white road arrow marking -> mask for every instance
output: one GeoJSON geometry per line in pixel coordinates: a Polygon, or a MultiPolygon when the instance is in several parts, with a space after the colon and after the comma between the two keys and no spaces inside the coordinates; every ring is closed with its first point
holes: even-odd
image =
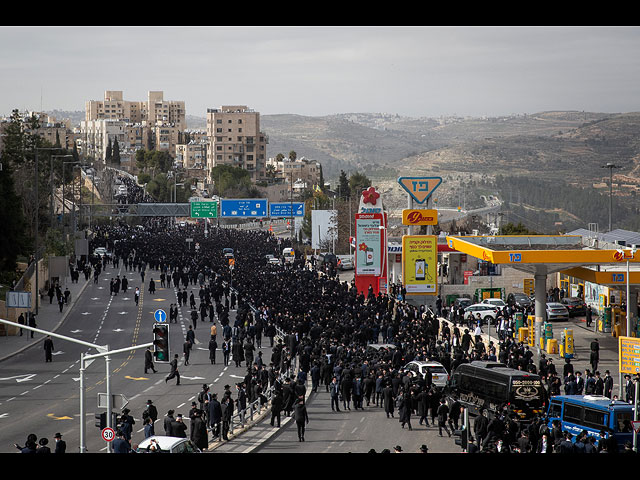
{"type": "Polygon", "coordinates": [[[14,376],[10,377],[0,378],[0,381],[7,380],[14,380],[14,379],[18,382],[29,380],[37,374],[24,374],[22,375],[14,376]],[[26,377],[28,378],[23,378],[26,377]]]}
{"type": "Polygon", "coordinates": [[[122,311],[124,312],[119,312],[120,315],[124,315],[128,313],[126,312],[122,311]]]}
{"type": "MultiPolygon", "coordinates": [[[[193,377],[189,377],[182,375],[181,374],[181,378],[182,378],[190,380],[201,380],[206,379],[203,377],[198,377],[200,376],[193,377]]],[[[245,378],[243,377],[238,377],[241,378],[245,378]]]]}
{"type": "Polygon", "coordinates": [[[55,352],[54,352],[51,354],[55,356],[60,355],[65,353],[62,351],[57,351],[55,352]]]}
{"type": "Polygon", "coordinates": [[[76,329],[76,330],[71,331],[71,333],[79,333],[83,331],[81,330],[76,329]]]}
{"type": "MultiPolygon", "coordinates": [[[[92,297],[91,300],[99,300],[99,297],[92,297]]],[[[103,287],[98,287],[101,288],[103,287]]]]}
{"type": "Polygon", "coordinates": [[[112,331],[117,332],[119,332],[117,333],[124,331],[121,329],[115,329],[112,331]]]}
{"type": "Polygon", "coordinates": [[[0,414],[0,418],[4,418],[8,417],[9,414],[7,413],[2,413],[4,414],[0,414]]]}
{"type": "Polygon", "coordinates": [[[82,312],[81,314],[84,316],[88,315],[91,313],[89,312],[82,312]]]}

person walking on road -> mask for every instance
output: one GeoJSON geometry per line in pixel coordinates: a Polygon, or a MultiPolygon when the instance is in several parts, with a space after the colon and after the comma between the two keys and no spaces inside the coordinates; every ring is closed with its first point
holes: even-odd
{"type": "Polygon", "coordinates": [[[211,400],[208,406],[209,410],[208,415],[209,421],[209,425],[212,431],[212,437],[221,440],[220,434],[221,434],[222,409],[220,403],[217,399],[217,394],[213,392],[211,400]]]}
{"type": "MultiPolygon", "coordinates": [[[[37,328],[36,319],[35,315],[33,312],[29,312],[28,316],[29,316],[28,326],[32,327],[33,328],[37,328]]],[[[30,332],[30,338],[34,338],[34,332],[32,329],[30,332]]],[[[62,306],[60,310],[61,312],[62,310],[62,306]]]]}
{"type": "Polygon", "coordinates": [[[53,341],[49,335],[48,334],[44,342],[45,358],[45,362],[52,362],[52,353],[54,349],[53,341]]]}
{"type": "Polygon", "coordinates": [[[444,428],[450,438],[451,434],[448,428],[447,423],[448,416],[449,412],[449,409],[444,398],[440,399],[440,405],[437,410],[439,435],[442,437],[442,429],[444,428]]]}
{"type": "Polygon", "coordinates": [[[144,373],[147,374],[148,370],[150,369],[154,372],[152,373],[157,373],[154,366],[153,361],[153,355],[149,346],[146,350],[145,353],[145,362],[144,373]]]}
{"type": "Polygon", "coordinates": [[[178,354],[175,354],[173,359],[170,363],[171,370],[169,375],[165,379],[165,383],[168,383],[167,382],[175,377],[177,377],[177,381],[176,385],[180,385],[180,374],[178,370],[178,354]]]}
{"type": "Polygon", "coordinates": [[[271,420],[271,426],[274,426],[275,421],[277,421],[277,427],[280,428],[281,424],[281,413],[283,406],[283,400],[282,393],[278,390],[274,392],[272,400],[271,411],[272,411],[271,420]]]}
{"type": "Polygon", "coordinates": [[[593,372],[597,371],[597,367],[599,362],[599,342],[597,338],[596,338],[591,342],[590,347],[590,363],[592,367],[593,372]]]}
{"type": "Polygon", "coordinates": [[[300,396],[296,401],[296,404],[294,408],[294,417],[296,422],[298,433],[299,441],[304,442],[305,425],[309,423],[309,419],[307,410],[304,401],[304,397],[300,396]]]}
{"type": "Polygon", "coordinates": [[[167,436],[171,436],[171,424],[174,420],[174,411],[175,410],[172,409],[168,410],[167,414],[164,418],[163,424],[166,437],[167,436]]]}

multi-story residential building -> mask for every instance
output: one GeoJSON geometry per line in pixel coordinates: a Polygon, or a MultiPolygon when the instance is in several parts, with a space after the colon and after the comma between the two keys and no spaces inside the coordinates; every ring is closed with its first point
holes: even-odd
{"type": "Polygon", "coordinates": [[[94,158],[104,160],[106,151],[105,147],[108,143],[110,136],[112,142],[117,136],[121,152],[134,152],[139,149],[166,151],[173,156],[175,152],[175,147],[180,141],[181,134],[186,127],[186,113],[183,101],[164,101],[162,91],[149,91],[147,101],[127,101],[123,99],[122,91],[106,91],[102,101],[87,101],[85,107],[85,121],[81,123],[83,151],[94,158]]]}
{"type": "Polygon", "coordinates": [[[82,140],[79,144],[77,151],[86,157],[91,157],[98,161],[105,162],[109,143],[113,146],[117,140],[121,155],[126,154],[132,150],[135,151],[131,146],[130,141],[131,137],[136,135],[129,132],[135,128],[127,123],[122,120],[102,119],[103,120],[82,121],[80,128],[82,135],[82,140]]]}
{"type": "Polygon", "coordinates": [[[266,146],[269,138],[260,129],[260,114],[244,106],[221,106],[220,108],[207,110],[207,135],[209,139],[209,146],[207,150],[207,174],[209,178],[211,169],[218,165],[229,165],[247,170],[251,175],[251,179],[254,183],[265,177],[266,146]]]}
{"type": "Polygon", "coordinates": [[[302,157],[293,161],[286,157],[281,160],[274,158],[269,158],[267,165],[275,178],[283,178],[292,183],[294,191],[307,188],[312,188],[319,184],[321,180],[321,163],[315,160],[309,160],[304,157],[302,157]]]}
{"type": "Polygon", "coordinates": [[[92,100],[85,102],[85,121],[109,119],[118,120],[124,120],[130,123],[146,124],[150,126],[158,124],[170,124],[175,126],[181,131],[186,129],[186,113],[184,101],[164,101],[162,91],[149,91],[147,101],[124,101],[122,91],[105,91],[104,100],[100,101],[92,100]]]}

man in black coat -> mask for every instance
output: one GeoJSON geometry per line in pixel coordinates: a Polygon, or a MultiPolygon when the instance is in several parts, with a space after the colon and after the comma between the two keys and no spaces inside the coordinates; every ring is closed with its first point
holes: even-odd
{"type": "Polygon", "coordinates": [[[178,354],[175,354],[173,359],[170,363],[171,370],[169,375],[165,379],[165,383],[166,383],[171,379],[175,377],[177,377],[177,381],[176,385],[180,385],[180,374],[178,370],[178,354]]]}
{"type": "Polygon", "coordinates": [[[155,373],[157,373],[154,367],[153,362],[153,355],[149,346],[145,351],[145,363],[144,372],[146,375],[149,369],[150,369],[155,373]]]}
{"type": "Polygon", "coordinates": [[[220,430],[222,418],[222,410],[220,402],[217,399],[217,394],[213,392],[211,400],[209,403],[209,410],[208,414],[209,418],[209,425],[212,430],[212,434],[214,438],[217,437],[220,441],[221,439],[220,435],[221,431],[220,430]]]}
{"type": "Polygon", "coordinates": [[[194,418],[191,421],[191,425],[190,440],[200,449],[205,451],[208,447],[208,434],[205,422],[203,418],[202,412],[200,409],[196,409],[194,418]]]}
{"type": "Polygon", "coordinates": [[[187,438],[187,433],[186,435],[187,427],[183,420],[182,414],[178,414],[175,420],[171,422],[171,436],[176,437],[183,438],[187,438]]]}
{"type": "Polygon", "coordinates": [[[61,433],[55,433],[54,438],[56,443],[54,453],[59,453],[61,454],[66,453],[66,442],[62,440],[62,436],[61,433]]]}
{"type": "Polygon", "coordinates": [[[54,346],[51,338],[48,334],[44,342],[45,358],[45,362],[52,362],[52,353],[54,349],[54,346]]]}
{"type": "Polygon", "coordinates": [[[163,424],[164,426],[165,435],[167,436],[171,436],[171,425],[172,423],[175,419],[173,415],[174,414],[174,410],[170,409],[172,410],[168,410],[167,415],[165,416],[163,424]]]}
{"type": "Polygon", "coordinates": [[[157,409],[153,404],[152,400],[147,400],[146,408],[145,409],[142,414],[142,416],[143,420],[147,418],[151,418],[151,419],[154,423],[156,421],[158,417],[158,413],[157,409]]]}

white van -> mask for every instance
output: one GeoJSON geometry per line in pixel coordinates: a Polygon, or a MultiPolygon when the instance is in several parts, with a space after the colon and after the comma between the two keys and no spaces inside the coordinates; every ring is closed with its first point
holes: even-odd
{"type": "Polygon", "coordinates": [[[293,248],[285,248],[282,253],[283,257],[284,258],[286,263],[293,263],[295,259],[295,252],[293,248]]]}

